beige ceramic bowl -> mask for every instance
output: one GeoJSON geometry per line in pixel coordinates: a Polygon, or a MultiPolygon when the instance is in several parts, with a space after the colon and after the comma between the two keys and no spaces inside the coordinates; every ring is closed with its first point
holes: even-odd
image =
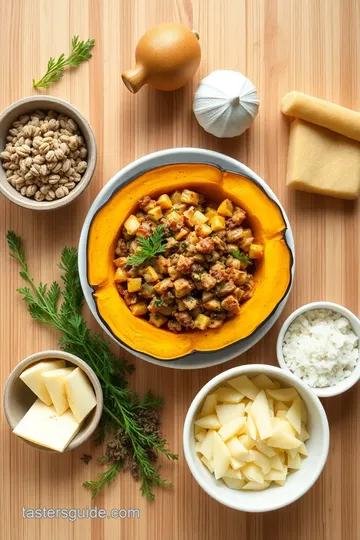
{"type": "MultiPolygon", "coordinates": [[[[93,370],[81,359],[71,354],[57,350],[48,350],[31,355],[18,364],[9,377],[5,386],[4,399],[4,410],[6,417],[11,429],[14,429],[21,419],[37,399],[36,395],[30,390],[20,378],[21,373],[29,367],[41,361],[52,359],[65,360],[69,366],[75,365],[80,367],[88,377],[93,386],[96,395],[97,405],[84,422],[80,430],[64,451],[72,450],[84,443],[94,432],[99,423],[102,414],[103,406],[103,396],[101,386],[99,381],[93,370]]],[[[41,446],[22,439],[26,443],[40,450],[54,452],[53,450],[41,446]]]]}
{"type": "Polygon", "coordinates": [[[87,157],[88,166],[82,178],[78,184],[68,195],[61,199],[39,202],[21,195],[8,181],[0,159],[0,191],[11,201],[23,207],[35,210],[51,210],[62,207],[72,202],[84,191],[91,181],[95,170],[97,157],[96,140],[92,129],[90,125],[83,115],[74,107],[69,103],[55,97],[42,95],[29,97],[20,100],[10,105],[0,116],[0,153],[4,150],[6,143],[6,138],[9,130],[13,123],[19,116],[33,112],[36,110],[53,110],[56,112],[64,114],[75,121],[79,128],[85,141],[88,152],[87,157]]]}

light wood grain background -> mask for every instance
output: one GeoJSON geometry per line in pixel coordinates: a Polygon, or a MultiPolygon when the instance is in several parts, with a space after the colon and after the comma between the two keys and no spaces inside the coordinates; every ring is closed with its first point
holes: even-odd
{"type": "Polygon", "coordinates": [[[286,208],[296,238],[297,262],[295,286],[282,318],[263,341],[242,357],[218,368],[188,372],[161,368],[133,359],[137,369],[130,384],[140,392],[150,388],[164,396],[163,429],[172,449],[180,453],[179,463],[163,463],[162,474],[176,484],[173,490],[158,490],[156,503],[149,503],[139,495],[139,486],[125,473],[95,501],[99,508],[139,508],[142,516],[136,520],[82,520],[72,524],[64,520],[22,520],[21,507],[81,508],[91,504],[90,494],[81,487],[82,480],[94,478],[99,469],[94,459],[87,467],[79,456],[95,451],[89,445],[65,455],[49,455],[35,451],[13,436],[1,414],[1,503],[0,538],[15,540],[139,539],[144,540],[289,540],[356,540],[360,537],[359,456],[360,432],[360,387],[355,388],[342,397],[323,400],[331,427],[331,448],[326,468],[317,484],[303,499],[280,511],[250,515],[225,508],[202,492],[189,473],[182,454],[182,427],[187,408],[198,389],[218,372],[242,363],[262,362],[276,364],[275,341],[282,319],[296,307],[313,300],[337,301],[359,314],[360,219],[359,204],[287,191],[285,182],[289,122],[279,112],[279,98],[293,88],[360,110],[360,1],[351,0],[0,0],[0,110],[18,99],[35,93],[31,85],[32,76],[42,77],[49,57],[68,51],[72,35],[96,38],[93,59],[52,86],[48,93],[69,100],[87,116],[96,133],[99,159],[96,174],[90,187],[77,203],[63,210],[46,214],[22,210],[1,197],[0,240],[0,314],[1,387],[15,365],[26,355],[57,345],[56,335],[31,321],[15,290],[21,283],[14,263],[8,257],[4,237],[10,227],[23,236],[32,272],[46,282],[58,276],[56,265],[63,245],[77,245],[83,220],[94,197],[113,174],[134,159],[156,150],[180,146],[214,149],[239,159],[267,180],[286,208]],[[203,60],[192,84],[174,93],[159,93],[146,87],[136,97],[127,92],[119,74],[132,64],[137,40],[145,30],[155,24],[168,21],[181,22],[199,31],[203,60]],[[206,134],[192,117],[192,95],[199,80],[214,69],[234,69],[245,73],[259,89],[261,108],[253,127],[241,138],[223,141],[206,134]]]}

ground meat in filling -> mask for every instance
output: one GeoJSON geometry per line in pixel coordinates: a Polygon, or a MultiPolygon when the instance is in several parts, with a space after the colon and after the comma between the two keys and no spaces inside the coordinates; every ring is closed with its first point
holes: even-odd
{"type": "Polygon", "coordinates": [[[251,298],[253,291],[253,273],[255,269],[255,260],[263,257],[263,247],[255,241],[252,231],[248,226],[245,211],[227,199],[218,204],[206,201],[203,195],[187,189],[169,194],[163,194],[156,201],[147,195],[139,201],[136,213],[129,216],[120,232],[114,263],[116,267],[115,280],[119,293],[134,315],[144,317],[157,327],[166,327],[173,332],[218,328],[228,319],[239,313],[241,303],[251,298]]]}

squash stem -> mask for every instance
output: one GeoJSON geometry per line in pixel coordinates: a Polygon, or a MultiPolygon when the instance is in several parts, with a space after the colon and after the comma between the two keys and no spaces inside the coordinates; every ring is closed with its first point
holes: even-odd
{"type": "Polygon", "coordinates": [[[145,70],[143,66],[139,64],[136,64],[135,67],[127,71],[123,72],[121,76],[124,83],[130,92],[137,93],[141,88],[147,81],[147,78],[145,70]]]}

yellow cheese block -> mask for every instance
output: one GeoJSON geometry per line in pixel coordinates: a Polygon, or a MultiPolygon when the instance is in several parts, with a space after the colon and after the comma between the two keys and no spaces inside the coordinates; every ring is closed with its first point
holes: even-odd
{"type": "Polygon", "coordinates": [[[38,398],[12,432],[29,441],[48,448],[61,452],[63,452],[80,428],[80,424],[76,420],[69,408],[61,417],[57,414],[54,407],[46,405],[38,398]]]}
{"type": "Polygon", "coordinates": [[[50,396],[54,407],[58,415],[62,415],[69,407],[65,387],[65,378],[76,368],[72,367],[68,367],[66,368],[53,370],[42,373],[42,377],[50,396]]]}
{"type": "Polygon", "coordinates": [[[69,374],[64,380],[66,393],[69,406],[75,418],[80,424],[89,413],[97,404],[94,390],[92,385],[85,373],[78,367],[69,374]]]}
{"type": "Polygon", "coordinates": [[[287,186],[304,191],[321,194],[347,199],[356,199],[360,193],[360,143],[337,133],[313,124],[308,123],[302,120],[296,119],[292,123],[290,129],[290,135],[287,174],[287,186]]]}
{"type": "Polygon", "coordinates": [[[22,372],[20,378],[36,395],[39,398],[47,405],[51,405],[52,401],[49,393],[45,385],[41,374],[47,371],[54,370],[65,367],[65,361],[61,360],[55,360],[51,361],[39,362],[22,372]]]}

